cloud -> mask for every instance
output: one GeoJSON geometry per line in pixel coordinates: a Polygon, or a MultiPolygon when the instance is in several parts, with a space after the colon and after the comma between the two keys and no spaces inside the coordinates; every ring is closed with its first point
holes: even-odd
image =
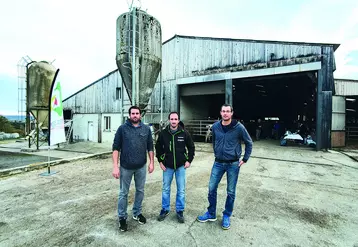
{"type": "Polygon", "coordinates": [[[17,115],[18,113],[19,93],[17,80],[14,80],[13,78],[6,75],[0,74],[0,81],[1,89],[0,106],[0,116],[1,114],[8,115],[17,115]]]}
{"type": "Polygon", "coordinates": [[[0,115],[3,116],[11,116],[22,115],[26,115],[24,114],[19,114],[19,112],[15,110],[0,110],[0,115]]]}
{"type": "Polygon", "coordinates": [[[335,78],[358,79],[358,18],[357,20],[358,12],[358,3],[355,3],[355,7],[350,8],[349,11],[345,12],[341,20],[341,24],[339,28],[334,35],[338,37],[341,37],[342,41],[341,45],[335,53],[335,57],[337,66],[337,69],[334,74],[335,78]]]}
{"type": "MultiPolygon", "coordinates": [[[[64,97],[71,95],[85,86],[97,80],[116,68],[115,56],[116,48],[116,19],[123,13],[128,11],[128,0],[108,0],[104,1],[66,0],[59,1],[37,0],[28,1],[18,0],[12,0],[2,4],[0,11],[0,83],[6,74],[6,80],[17,81],[17,65],[22,56],[28,55],[35,61],[54,61],[54,66],[60,69],[59,79],[62,84],[64,97]]],[[[337,68],[336,75],[358,79],[357,68],[357,57],[354,52],[358,50],[357,44],[358,32],[358,5],[355,0],[345,0],[344,4],[337,0],[306,0],[294,1],[280,0],[270,1],[254,0],[250,1],[238,0],[215,1],[191,0],[174,1],[156,0],[142,0],[142,8],[159,20],[162,27],[162,40],[166,40],[177,34],[197,36],[275,40],[303,41],[308,42],[336,42],[342,44],[335,53],[337,68]]],[[[17,105],[16,98],[17,90],[12,98],[13,105],[17,105]]],[[[9,108],[0,103],[0,109],[9,108]]],[[[0,98],[4,97],[2,92],[0,98]]]]}
{"type": "Polygon", "coordinates": [[[51,61],[55,60],[54,65],[61,70],[60,75],[64,78],[64,94],[70,94],[116,68],[115,57],[115,36],[116,18],[118,14],[127,10],[127,4],[123,1],[109,1],[109,5],[97,2],[79,1],[47,1],[39,0],[20,2],[15,0],[9,2],[1,12],[1,29],[0,36],[2,41],[0,67],[0,72],[17,79],[17,70],[16,65],[22,56],[29,55],[33,61],[51,61]],[[10,25],[4,25],[6,20],[12,20],[10,25]],[[32,11],[28,11],[31,7],[32,11]]]}

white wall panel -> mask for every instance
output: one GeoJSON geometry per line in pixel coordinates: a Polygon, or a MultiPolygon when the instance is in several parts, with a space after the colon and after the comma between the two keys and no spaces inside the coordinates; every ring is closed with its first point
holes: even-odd
{"type": "Polygon", "coordinates": [[[358,80],[351,80],[335,79],[335,85],[336,95],[345,96],[357,96],[358,94],[358,80]]]}
{"type": "Polygon", "coordinates": [[[74,114],[73,119],[73,137],[74,141],[87,141],[88,139],[88,122],[93,122],[93,124],[94,142],[98,142],[98,121],[99,119],[98,114],[74,114]]]}
{"type": "Polygon", "coordinates": [[[338,130],[345,130],[345,125],[346,125],[345,121],[346,117],[346,106],[345,97],[341,96],[333,96],[332,99],[332,129],[333,131],[338,130]]]}

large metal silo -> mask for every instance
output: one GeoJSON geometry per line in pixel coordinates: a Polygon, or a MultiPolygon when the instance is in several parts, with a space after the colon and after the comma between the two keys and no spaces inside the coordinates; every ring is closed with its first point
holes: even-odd
{"type": "Polygon", "coordinates": [[[49,99],[51,87],[54,78],[56,73],[56,69],[53,65],[43,61],[37,62],[31,64],[27,71],[27,78],[28,82],[27,93],[27,99],[28,109],[36,119],[37,123],[42,125],[42,127],[48,127],[49,103],[49,99]]]}
{"type": "Polygon", "coordinates": [[[162,65],[162,36],[160,23],[154,17],[139,9],[133,8],[132,11],[120,15],[117,19],[117,26],[116,59],[117,65],[132,103],[132,105],[136,105],[143,109],[147,106],[162,65]]]}

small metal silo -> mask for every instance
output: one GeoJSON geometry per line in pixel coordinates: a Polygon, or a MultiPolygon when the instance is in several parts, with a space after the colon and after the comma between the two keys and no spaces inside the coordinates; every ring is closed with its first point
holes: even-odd
{"type": "Polygon", "coordinates": [[[43,61],[37,62],[31,64],[27,71],[27,78],[28,82],[27,93],[27,97],[28,109],[32,114],[35,118],[38,125],[41,124],[42,128],[48,127],[49,103],[49,99],[51,87],[54,78],[56,73],[56,69],[53,65],[43,61]]]}

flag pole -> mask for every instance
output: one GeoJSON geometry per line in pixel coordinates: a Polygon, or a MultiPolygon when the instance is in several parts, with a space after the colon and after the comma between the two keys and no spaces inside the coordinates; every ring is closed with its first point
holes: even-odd
{"type": "Polygon", "coordinates": [[[56,83],[56,79],[59,72],[59,70],[58,68],[55,74],[51,85],[48,102],[49,102],[48,113],[49,111],[48,118],[48,156],[47,169],[47,173],[45,172],[40,174],[40,176],[49,176],[55,174],[57,173],[55,171],[51,172],[50,165],[50,149],[51,143],[50,139],[51,133],[51,116],[52,98],[52,94],[54,86],[56,83]]]}
{"type": "Polygon", "coordinates": [[[48,170],[48,174],[50,174],[51,173],[50,168],[50,146],[48,146],[48,163],[47,164],[48,168],[47,166],[48,170]]]}

